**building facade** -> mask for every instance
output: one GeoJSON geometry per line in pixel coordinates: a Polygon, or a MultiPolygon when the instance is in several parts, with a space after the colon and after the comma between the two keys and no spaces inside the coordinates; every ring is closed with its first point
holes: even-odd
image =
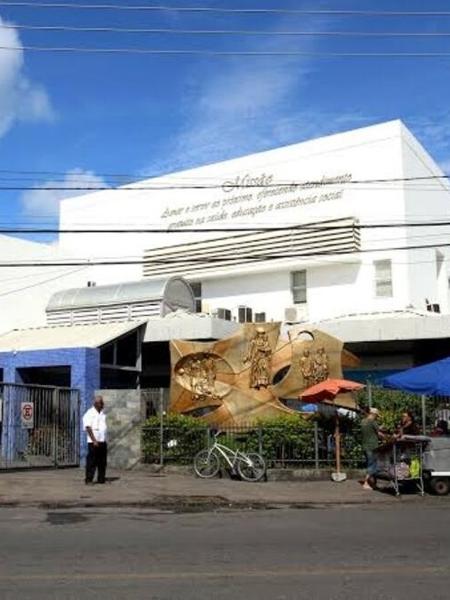
{"type": "MultiPolygon", "coordinates": [[[[359,319],[368,318],[365,342],[405,341],[415,334],[402,325],[410,314],[419,315],[424,336],[439,331],[442,340],[450,336],[445,317],[450,314],[448,256],[450,188],[439,167],[401,121],[393,121],[140,182],[115,190],[99,191],[61,201],[60,222],[61,230],[81,230],[85,233],[61,233],[57,244],[50,247],[31,243],[23,255],[35,260],[70,260],[81,265],[65,267],[46,285],[38,276],[35,288],[0,296],[1,330],[45,324],[45,308],[51,295],[59,289],[182,276],[191,281],[198,311],[233,321],[282,321],[290,323],[310,323],[331,333],[342,330],[345,342],[363,343],[354,332],[359,319]],[[436,319],[442,319],[443,327],[436,327],[436,319]]],[[[4,277],[20,274],[14,269],[4,273],[4,277]]]]}
{"type": "Polygon", "coordinates": [[[121,258],[125,255],[142,258],[144,265],[92,266],[89,277],[99,283],[165,275],[183,275],[196,284],[204,311],[216,313],[220,309],[231,310],[231,318],[239,319],[239,307],[248,307],[254,313],[264,313],[267,320],[318,320],[350,314],[433,308],[441,313],[449,313],[447,254],[448,226],[436,226],[435,221],[445,221],[449,211],[450,189],[439,168],[419,143],[399,120],[137,183],[125,191],[101,191],[61,202],[60,222],[63,229],[96,227],[165,230],[160,233],[100,234],[61,234],[59,246],[61,253],[92,259],[101,256],[121,258]],[[279,229],[268,233],[267,228],[279,229]]]}

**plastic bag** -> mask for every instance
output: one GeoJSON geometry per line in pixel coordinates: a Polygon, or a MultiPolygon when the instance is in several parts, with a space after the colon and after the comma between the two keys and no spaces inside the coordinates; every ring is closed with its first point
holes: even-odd
{"type": "Polygon", "coordinates": [[[420,476],[421,467],[419,458],[416,457],[411,459],[410,470],[410,477],[415,478],[419,478],[420,476]]]}

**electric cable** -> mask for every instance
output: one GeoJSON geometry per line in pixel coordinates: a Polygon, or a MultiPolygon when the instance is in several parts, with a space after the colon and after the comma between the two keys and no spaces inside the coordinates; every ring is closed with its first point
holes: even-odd
{"type": "MultiPolygon", "coordinates": [[[[49,278],[43,281],[33,283],[28,285],[21,288],[17,288],[13,290],[10,290],[0,293],[0,297],[2,297],[17,293],[43,285],[60,279],[79,272],[84,270],[88,267],[83,265],[83,267],[67,272],[51,278],[49,278]]],[[[2,285],[5,280],[1,280],[2,285]]]]}
{"type": "Polygon", "coordinates": [[[68,32],[91,33],[137,34],[200,35],[210,36],[215,35],[223,36],[227,35],[238,36],[269,36],[274,37],[281,36],[296,37],[338,37],[377,38],[381,37],[392,38],[443,38],[450,37],[450,31],[409,31],[405,32],[387,31],[347,31],[285,30],[256,30],[240,29],[236,30],[228,29],[185,29],[142,27],[137,28],[105,26],[76,26],[60,24],[56,25],[35,25],[20,23],[5,23],[0,24],[0,29],[7,29],[31,31],[56,32],[68,32]]]}
{"type": "Polygon", "coordinates": [[[335,16],[387,17],[450,17],[450,11],[440,10],[433,11],[405,10],[363,10],[341,9],[304,9],[282,8],[235,8],[219,7],[154,5],[146,4],[129,4],[93,3],[89,4],[83,3],[40,1],[8,1],[0,0],[0,6],[7,6],[13,8],[52,8],[81,10],[149,11],[164,12],[234,14],[247,14],[251,15],[260,14],[308,15],[335,16]]]}
{"type": "Polygon", "coordinates": [[[132,260],[112,259],[105,260],[79,259],[70,259],[63,261],[32,261],[0,262],[0,268],[11,267],[29,267],[98,266],[142,265],[159,264],[163,265],[180,264],[185,267],[194,263],[211,264],[223,263],[225,259],[230,267],[234,264],[238,266],[243,262],[250,263],[281,260],[328,256],[340,256],[357,254],[378,253],[431,249],[450,247],[450,243],[442,244],[423,244],[389,247],[354,249],[330,250],[274,254],[253,254],[237,256],[233,258],[214,257],[204,258],[187,257],[174,259],[168,258],[148,258],[132,260]]]}
{"type": "MultiPolygon", "coordinates": [[[[320,180],[286,181],[273,181],[258,183],[242,183],[230,181],[226,183],[208,184],[147,184],[143,185],[137,184],[88,186],[89,185],[67,185],[61,186],[53,185],[7,186],[0,185],[0,191],[32,191],[36,190],[51,191],[103,191],[107,190],[120,191],[141,191],[177,190],[222,189],[226,187],[228,191],[235,189],[249,189],[282,188],[309,189],[314,187],[352,185],[387,183],[401,183],[427,181],[445,181],[450,179],[450,174],[388,178],[352,179],[339,180],[339,176],[327,176],[320,180]]],[[[154,177],[162,180],[162,175],[154,177]]],[[[250,179],[257,180],[258,176],[250,179]]]]}
{"type": "Polygon", "coordinates": [[[130,47],[98,47],[76,46],[41,46],[31,45],[9,46],[1,45],[0,50],[21,52],[25,51],[49,53],[77,53],[81,54],[134,55],[173,56],[206,56],[214,58],[227,57],[292,57],[321,58],[325,59],[332,58],[429,58],[450,58],[450,52],[444,51],[427,52],[413,51],[406,52],[390,51],[383,52],[377,51],[362,52],[358,51],[323,51],[307,51],[293,50],[289,51],[255,50],[223,50],[201,49],[173,49],[130,47]]]}

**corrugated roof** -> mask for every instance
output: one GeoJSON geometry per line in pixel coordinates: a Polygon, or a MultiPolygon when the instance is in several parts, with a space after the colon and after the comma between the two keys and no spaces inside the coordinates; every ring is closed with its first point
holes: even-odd
{"type": "Polygon", "coordinates": [[[145,321],[124,322],[54,327],[43,327],[19,330],[13,330],[0,336],[0,352],[39,350],[49,350],[63,348],[97,348],[134,330],[143,325],[145,321]]]}

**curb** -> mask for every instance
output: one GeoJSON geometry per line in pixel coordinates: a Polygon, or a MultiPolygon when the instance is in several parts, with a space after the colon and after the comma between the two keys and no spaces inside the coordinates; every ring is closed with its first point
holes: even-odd
{"type": "MultiPolygon", "coordinates": [[[[284,469],[280,468],[269,468],[267,471],[267,481],[299,482],[314,481],[330,481],[333,469],[307,469],[297,468],[299,469],[288,468],[284,469]]],[[[138,470],[145,473],[171,475],[195,475],[192,466],[169,465],[156,465],[148,464],[146,465],[140,465],[138,470]]],[[[353,480],[364,478],[366,471],[359,469],[349,469],[345,471],[348,479],[353,480]]]]}
{"type": "MultiPolygon", "coordinates": [[[[289,501],[256,501],[252,500],[244,501],[234,501],[221,496],[189,497],[160,497],[149,500],[128,501],[124,500],[117,501],[61,500],[52,501],[32,500],[27,501],[15,500],[0,500],[0,507],[7,508],[37,508],[45,510],[112,508],[130,508],[139,509],[150,508],[162,510],[166,512],[173,513],[201,512],[219,510],[244,510],[309,509],[366,506],[391,506],[402,502],[402,497],[362,499],[354,500],[317,500],[293,502],[289,501]]],[[[408,498],[408,502],[422,500],[420,496],[408,498]]]]}

